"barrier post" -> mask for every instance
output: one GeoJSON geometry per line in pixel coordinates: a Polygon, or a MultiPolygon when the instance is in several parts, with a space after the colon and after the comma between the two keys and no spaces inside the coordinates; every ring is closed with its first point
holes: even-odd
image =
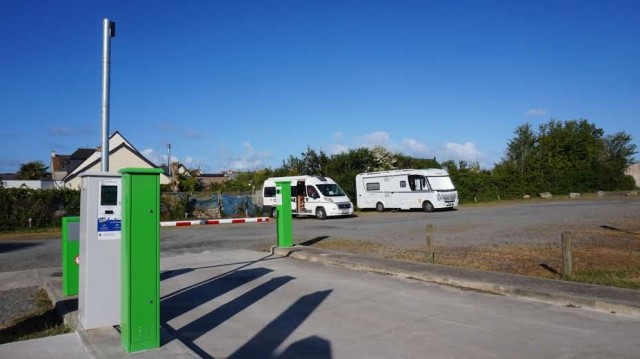
{"type": "Polygon", "coordinates": [[[570,279],[573,274],[572,262],[571,247],[571,236],[570,232],[562,232],[561,235],[562,259],[563,266],[562,277],[564,279],[570,279]]]}
{"type": "Polygon", "coordinates": [[[293,247],[292,209],[291,206],[291,185],[290,181],[277,181],[276,186],[277,196],[281,196],[281,202],[277,207],[277,235],[278,247],[285,248],[293,247]]]}
{"type": "Polygon", "coordinates": [[[69,296],[78,295],[79,289],[79,258],[80,216],[74,216],[72,217],[63,217],[62,220],[62,278],[62,290],[64,296],[69,296]]]}
{"type": "Polygon", "coordinates": [[[159,242],[160,228],[159,224],[160,196],[159,174],[163,171],[159,169],[129,168],[124,168],[119,171],[122,175],[122,197],[123,201],[122,212],[121,308],[121,345],[127,353],[156,348],[160,348],[160,262],[159,258],[160,248],[159,242]]]}

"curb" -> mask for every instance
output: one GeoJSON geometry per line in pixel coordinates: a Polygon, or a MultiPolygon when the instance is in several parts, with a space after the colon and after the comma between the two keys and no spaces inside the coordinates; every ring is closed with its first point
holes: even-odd
{"type": "Polygon", "coordinates": [[[579,283],[529,277],[517,275],[432,264],[371,257],[324,249],[300,246],[289,248],[276,248],[275,253],[280,256],[321,263],[345,268],[413,279],[498,295],[521,298],[558,305],[571,306],[590,309],[602,312],[613,313],[640,317],[640,291],[579,283]],[[604,293],[597,296],[593,293],[604,293]]]}

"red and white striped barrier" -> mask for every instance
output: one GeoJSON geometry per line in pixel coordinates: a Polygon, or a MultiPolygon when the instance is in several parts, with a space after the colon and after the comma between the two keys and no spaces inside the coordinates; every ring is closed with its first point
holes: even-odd
{"type": "Polygon", "coordinates": [[[160,222],[160,227],[186,226],[201,225],[229,224],[250,223],[269,222],[271,218],[267,217],[257,217],[255,218],[240,218],[226,219],[204,220],[180,221],[172,221],[160,222]]]}

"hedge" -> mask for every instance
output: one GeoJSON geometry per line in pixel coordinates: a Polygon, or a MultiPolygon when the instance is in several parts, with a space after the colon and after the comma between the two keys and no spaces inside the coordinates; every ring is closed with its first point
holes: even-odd
{"type": "Polygon", "coordinates": [[[38,228],[59,227],[63,216],[78,216],[80,212],[80,191],[76,190],[62,189],[55,189],[39,190],[24,188],[6,188],[0,187],[0,231],[9,231],[28,228],[38,228]],[[31,217],[31,224],[28,222],[31,217]]]}

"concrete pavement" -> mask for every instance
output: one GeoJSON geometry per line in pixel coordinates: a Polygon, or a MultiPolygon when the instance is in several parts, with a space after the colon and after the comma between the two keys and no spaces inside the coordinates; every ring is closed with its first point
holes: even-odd
{"type": "MultiPolygon", "coordinates": [[[[118,332],[113,328],[77,332],[59,336],[0,345],[0,357],[17,357],[60,358],[162,357],[245,358],[425,358],[566,357],[595,358],[608,357],[635,358],[640,349],[636,334],[640,331],[640,293],[636,291],[547,280],[415,263],[371,258],[304,247],[290,250],[277,249],[275,255],[244,250],[222,251],[161,258],[161,317],[163,329],[163,347],[157,350],[126,356],[119,345],[118,332]]],[[[58,278],[50,271],[38,276],[55,298],[58,278]]],[[[67,320],[73,321],[74,310],[67,308],[67,320]]],[[[57,298],[68,307],[72,301],[57,298]]]]}

